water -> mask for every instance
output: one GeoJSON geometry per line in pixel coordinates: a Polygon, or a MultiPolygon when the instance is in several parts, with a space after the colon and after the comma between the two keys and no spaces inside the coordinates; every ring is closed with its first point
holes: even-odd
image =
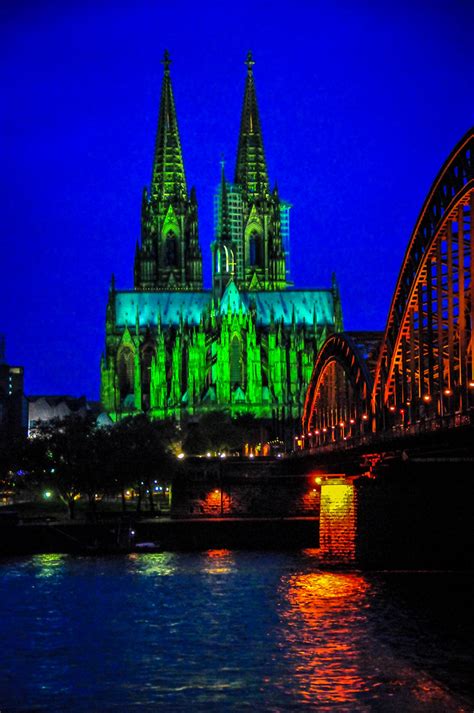
{"type": "Polygon", "coordinates": [[[143,711],[290,711],[300,709],[323,711],[438,712],[473,711],[474,689],[469,679],[473,669],[471,617],[472,580],[468,575],[451,573],[394,573],[324,572],[317,569],[314,553],[252,553],[218,550],[195,554],[169,553],[103,558],[82,558],[63,555],[43,555],[0,562],[0,713],[143,711]]]}

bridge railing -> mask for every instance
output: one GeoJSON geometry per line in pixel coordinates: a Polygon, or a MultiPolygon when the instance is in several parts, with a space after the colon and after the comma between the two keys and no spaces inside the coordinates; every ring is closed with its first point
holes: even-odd
{"type": "Polygon", "coordinates": [[[386,431],[355,436],[329,443],[314,445],[308,443],[311,439],[307,437],[302,442],[302,451],[312,454],[321,454],[339,451],[351,450],[363,446],[394,442],[403,438],[412,437],[432,432],[444,431],[465,426],[474,425],[474,408],[469,410],[442,417],[438,416],[424,419],[408,425],[397,425],[386,431]]]}

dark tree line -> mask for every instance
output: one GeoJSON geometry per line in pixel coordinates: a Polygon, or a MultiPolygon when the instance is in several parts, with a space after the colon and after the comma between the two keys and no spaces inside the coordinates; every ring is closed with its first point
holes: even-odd
{"type": "Polygon", "coordinates": [[[121,498],[123,512],[126,508],[126,492],[131,489],[135,492],[137,510],[148,509],[152,514],[155,510],[154,491],[156,481],[169,484],[177,468],[186,472],[186,463],[178,458],[179,454],[197,455],[239,452],[246,441],[258,441],[261,434],[260,424],[250,415],[233,419],[223,412],[209,412],[199,422],[180,425],[170,421],[161,422],[151,421],[144,415],[127,418],[114,425],[100,427],[92,415],[81,416],[71,415],[61,420],[57,419],[39,424],[30,438],[21,439],[0,450],[0,479],[13,481],[16,491],[51,492],[67,507],[71,519],[75,519],[77,499],[87,500],[89,513],[94,516],[98,501],[107,496],[121,498]]]}
{"type": "Polygon", "coordinates": [[[98,426],[92,416],[83,417],[72,415],[61,420],[57,419],[39,424],[32,437],[13,443],[3,461],[4,473],[6,468],[18,489],[50,490],[67,506],[71,520],[75,518],[76,504],[79,497],[87,499],[90,513],[95,513],[97,500],[105,496],[121,496],[122,507],[125,511],[127,489],[132,489],[138,494],[137,507],[141,508],[143,496],[148,490],[150,511],[154,510],[153,493],[153,481],[158,478],[169,481],[177,461],[172,452],[176,437],[174,425],[150,422],[144,415],[126,419],[115,425],[108,427],[98,426]]]}

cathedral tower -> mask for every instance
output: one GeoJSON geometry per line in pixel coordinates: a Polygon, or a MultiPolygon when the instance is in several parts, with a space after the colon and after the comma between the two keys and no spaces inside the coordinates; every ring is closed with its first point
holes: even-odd
{"type": "Polygon", "coordinates": [[[197,203],[194,188],[188,196],[179,132],[170,75],[170,57],[166,51],[163,60],[164,70],[151,185],[149,194],[145,188],[142,204],[141,225],[141,246],[137,243],[134,271],[135,289],[177,291],[202,289],[202,257],[198,240],[197,203]]]}
{"type": "Polygon", "coordinates": [[[234,181],[226,180],[223,164],[215,205],[216,224],[212,249],[213,291],[202,288],[202,271],[197,224],[197,205],[194,191],[188,194],[170,75],[170,59],[166,52],[152,178],[149,192],[145,191],[142,206],[142,232],[135,258],[135,290],[118,290],[112,280],[106,313],[105,348],[101,363],[101,400],[113,421],[144,412],[154,419],[194,420],[213,410],[225,411],[232,416],[251,414],[264,421],[274,435],[293,434],[294,423],[299,422],[316,355],[327,335],[343,328],[337,283],[330,289],[293,289],[287,278],[289,246],[289,203],[281,200],[276,189],[270,190],[254,82],[252,57],[249,52],[234,181]]]}
{"type": "Polygon", "coordinates": [[[281,207],[277,189],[270,191],[253,72],[254,62],[250,51],[246,58],[247,72],[238,146],[234,184],[240,188],[242,203],[242,224],[241,247],[239,254],[240,264],[237,268],[237,272],[242,275],[242,288],[253,290],[279,290],[287,288],[285,251],[282,242],[280,219],[281,207]]]}

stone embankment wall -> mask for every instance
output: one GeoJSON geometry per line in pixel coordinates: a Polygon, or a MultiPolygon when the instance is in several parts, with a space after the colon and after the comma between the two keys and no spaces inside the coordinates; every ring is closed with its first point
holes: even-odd
{"type": "Polygon", "coordinates": [[[190,469],[180,477],[175,478],[172,487],[172,501],[171,516],[178,519],[187,518],[234,517],[284,517],[307,516],[314,517],[319,514],[320,488],[315,485],[314,477],[307,475],[273,473],[271,463],[254,464],[236,463],[220,467],[214,464],[190,469]]]}

